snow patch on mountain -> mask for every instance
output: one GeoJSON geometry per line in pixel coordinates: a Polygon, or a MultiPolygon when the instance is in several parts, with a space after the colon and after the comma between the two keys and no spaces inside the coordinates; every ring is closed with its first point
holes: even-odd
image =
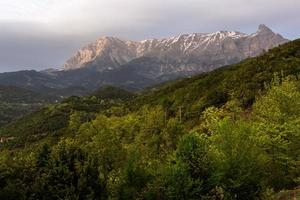
{"type": "MultiPolygon", "coordinates": [[[[200,33],[184,34],[168,38],[158,39],[151,39],[139,41],[122,40],[114,37],[103,37],[81,49],[63,65],[63,70],[73,70],[86,67],[90,67],[95,68],[99,71],[112,70],[118,68],[127,63],[135,59],[142,57],[151,57],[162,60],[172,67],[165,67],[173,72],[192,71],[208,71],[220,66],[237,62],[248,57],[256,56],[264,51],[289,41],[280,35],[275,33],[265,25],[260,25],[255,33],[251,34],[247,34],[236,31],[220,31],[213,33],[200,33]]],[[[163,72],[167,70],[160,70],[163,72]]]]}

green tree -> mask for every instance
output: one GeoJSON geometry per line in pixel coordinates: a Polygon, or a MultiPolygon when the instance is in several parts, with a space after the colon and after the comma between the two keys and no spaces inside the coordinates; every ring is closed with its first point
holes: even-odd
{"type": "Polygon", "coordinates": [[[241,120],[234,122],[227,118],[226,118],[218,122],[216,130],[210,138],[211,143],[210,147],[210,151],[212,155],[213,170],[210,182],[213,186],[220,186],[230,193],[232,198],[239,199],[254,199],[261,191],[261,183],[263,179],[263,167],[266,162],[266,157],[263,150],[261,149],[259,144],[261,138],[256,134],[256,129],[252,125],[241,120]]]}
{"type": "Polygon", "coordinates": [[[299,184],[300,170],[300,94],[299,81],[295,78],[292,77],[282,78],[275,76],[273,82],[267,86],[267,93],[264,95],[259,97],[253,107],[256,121],[254,125],[258,127],[259,134],[263,135],[266,137],[264,145],[265,151],[268,152],[269,158],[269,163],[266,170],[268,174],[267,184],[278,190],[288,187],[291,188],[299,184]]]}

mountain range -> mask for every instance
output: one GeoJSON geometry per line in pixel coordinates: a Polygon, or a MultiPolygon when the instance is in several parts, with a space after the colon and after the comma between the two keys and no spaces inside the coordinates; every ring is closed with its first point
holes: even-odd
{"type": "Polygon", "coordinates": [[[0,85],[11,85],[36,91],[64,95],[64,96],[75,95],[81,95],[86,93],[86,91],[92,91],[103,85],[111,85],[120,87],[134,91],[158,84],[162,82],[188,76],[211,71],[222,66],[236,63],[247,58],[256,56],[272,48],[287,42],[288,40],[275,33],[265,25],[260,25],[257,31],[252,34],[246,34],[235,31],[220,31],[213,33],[201,33],[185,34],[173,37],[162,39],[152,39],[140,41],[125,40],[114,37],[105,37],[101,38],[81,49],[72,57],[66,61],[60,70],[28,71],[24,71],[5,73],[0,74],[0,85]]]}

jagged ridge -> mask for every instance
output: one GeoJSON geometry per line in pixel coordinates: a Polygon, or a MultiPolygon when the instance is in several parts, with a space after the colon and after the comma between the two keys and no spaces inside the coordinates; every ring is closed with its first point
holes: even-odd
{"type": "Polygon", "coordinates": [[[289,41],[280,35],[275,33],[265,25],[260,25],[257,32],[249,35],[235,31],[220,31],[213,33],[201,33],[185,34],[173,37],[162,39],[152,39],[140,41],[135,41],[123,40],[113,37],[104,37],[99,39],[95,42],[81,49],[71,58],[64,64],[63,69],[67,71],[87,67],[97,69],[97,71],[113,70],[135,59],[142,57],[152,57],[160,60],[166,64],[161,65],[159,71],[161,71],[158,76],[169,74],[180,73],[187,74],[210,71],[221,66],[238,62],[248,57],[253,57],[258,55],[264,51],[289,41]]]}

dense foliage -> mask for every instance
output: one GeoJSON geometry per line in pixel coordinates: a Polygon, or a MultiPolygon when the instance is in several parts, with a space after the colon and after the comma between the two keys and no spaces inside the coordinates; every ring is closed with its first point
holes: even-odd
{"type": "Polygon", "coordinates": [[[110,96],[108,90],[104,90],[109,94],[84,97],[71,97],[60,104],[51,106],[7,126],[0,130],[0,137],[15,137],[2,143],[0,158],[0,199],[216,199],[275,199],[279,191],[292,189],[300,185],[300,82],[297,74],[299,67],[300,47],[299,40],[272,50],[263,56],[245,61],[240,64],[218,70],[208,74],[165,85],[161,88],[133,99],[125,93],[119,93],[114,90],[110,96]]]}

